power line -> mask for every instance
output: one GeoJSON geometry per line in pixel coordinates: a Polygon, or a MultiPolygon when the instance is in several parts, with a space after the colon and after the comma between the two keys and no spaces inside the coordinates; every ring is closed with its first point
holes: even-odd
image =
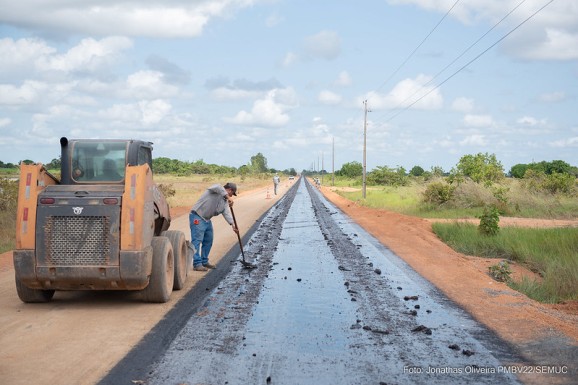
{"type": "Polygon", "coordinates": [[[507,18],[518,8],[527,0],[522,0],[513,8],[501,19],[496,23],[486,32],[473,43],[468,47],[459,55],[435,75],[418,90],[399,103],[393,108],[394,110],[403,105],[436,79],[440,75],[447,69],[463,56],[472,48],[478,43],[492,31],[507,18]]]}
{"type": "Polygon", "coordinates": [[[384,87],[397,73],[413,56],[417,51],[425,42],[429,37],[449,14],[452,10],[457,4],[461,0],[456,0],[452,6],[427,35],[421,42],[409,55],[397,68],[375,91],[378,91],[384,87]]]}
{"type": "Polygon", "coordinates": [[[390,121],[399,115],[403,112],[407,110],[444,84],[445,83],[471,64],[511,34],[541,11],[555,0],[551,0],[540,8],[527,18],[520,23],[506,34],[499,39],[483,51],[468,62],[453,73],[439,84],[427,92],[419,98],[395,114],[385,121],[386,123],[390,121]]]}

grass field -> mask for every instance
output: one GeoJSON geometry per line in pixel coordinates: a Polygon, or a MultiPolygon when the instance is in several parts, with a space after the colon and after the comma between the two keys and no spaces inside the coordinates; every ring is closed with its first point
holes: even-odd
{"type": "Polygon", "coordinates": [[[540,279],[532,280],[525,278],[519,282],[508,281],[509,286],[524,293],[530,297],[541,302],[554,303],[566,300],[578,299],[578,228],[544,228],[540,229],[530,228],[502,227],[496,236],[481,235],[476,225],[460,223],[433,223],[432,228],[438,237],[455,250],[464,254],[497,259],[496,265],[501,260],[516,261],[539,275],[540,279]]]}
{"type": "MultiPolygon", "coordinates": [[[[508,281],[509,286],[538,301],[552,303],[578,298],[578,228],[537,229],[508,227],[499,229],[498,235],[490,236],[480,234],[477,225],[452,223],[434,223],[432,227],[437,236],[456,251],[468,255],[490,258],[496,258],[496,265],[502,260],[516,261],[539,275],[540,279],[534,280],[523,278],[520,282],[508,281]]],[[[578,197],[565,195],[532,192],[524,188],[521,181],[508,179],[498,186],[488,187],[473,183],[464,183],[458,187],[452,201],[436,206],[424,203],[423,196],[427,184],[414,181],[408,186],[396,187],[376,187],[370,186],[366,188],[366,199],[362,199],[361,185],[357,181],[339,180],[335,183],[335,191],[343,196],[364,206],[389,210],[417,217],[454,219],[461,218],[479,218],[487,205],[495,205],[501,208],[503,216],[548,219],[578,219],[578,197]]]]}

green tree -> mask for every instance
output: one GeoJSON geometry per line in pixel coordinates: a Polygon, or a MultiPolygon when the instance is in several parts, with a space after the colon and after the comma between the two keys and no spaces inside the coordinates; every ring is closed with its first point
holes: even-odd
{"type": "Polygon", "coordinates": [[[266,173],[268,170],[267,164],[267,160],[265,157],[262,153],[259,153],[251,157],[250,166],[252,172],[255,173],[266,173]]]}
{"type": "Polygon", "coordinates": [[[368,183],[376,185],[403,186],[407,185],[409,182],[408,176],[406,174],[406,170],[402,167],[394,168],[390,168],[386,166],[378,166],[367,175],[368,183]]]}
{"type": "Polygon", "coordinates": [[[363,175],[363,165],[359,162],[355,161],[343,164],[340,170],[336,171],[336,175],[342,176],[350,178],[354,178],[359,177],[363,175]]]}
{"type": "Polygon", "coordinates": [[[422,176],[424,173],[425,172],[423,168],[419,166],[415,166],[410,170],[409,174],[413,176],[422,176]]]}
{"type": "Polygon", "coordinates": [[[528,168],[528,164],[517,164],[513,166],[512,166],[509,172],[509,174],[511,177],[520,179],[523,178],[525,173],[528,168]]]}
{"type": "Polygon", "coordinates": [[[468,177],[477,183],[489,183],[496,182],[504,178],[504,172],[502,164],[497,160],[495,154],[481,153],[474,155],[466,155],[461,158],[456,168],[452,170],[451,174],[459,179],[460,176],[464,176],[468,177]]]}
{"type": "Polygon", "coordinates": [[[59,157],[59,158],[52,159],[52,161],[44,166],[47,167],[45,168],[54,170],[55,169],[60,170],[61,166],[61,158],[59,157]]]}
{"type": "Polygon", "coordinates": [[[432,166],[431,168],[431,172],[432,176],[437,177],[442,177],[444,174],[445,173],[442,167],[440,166],[432,166]]]}

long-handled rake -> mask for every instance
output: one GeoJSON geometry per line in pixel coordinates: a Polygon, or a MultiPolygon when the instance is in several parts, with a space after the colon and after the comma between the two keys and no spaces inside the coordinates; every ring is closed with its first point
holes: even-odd
{"type": "Polygon", "coordinates": [[[234,221],[235,226],[237,230],[236,234],[237,234],[239,244],[242,256],[242,260],[240,261],[244,268],[251,269],[255,269],[257,266],[246,261],[240,234],[239,235],[239,230],[233,208],[234,207],[230,206],[231,213],[234,221]]]}

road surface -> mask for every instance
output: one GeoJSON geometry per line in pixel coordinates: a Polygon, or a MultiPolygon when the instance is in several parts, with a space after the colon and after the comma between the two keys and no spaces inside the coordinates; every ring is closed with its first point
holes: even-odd
{"type": "Polygon", "coordinates": [[[517,383],[514,365],[525,363],[490,331],[473,320],[397,257],[325,200],[317,190],[301,179],[270,211],[245,245],[246,256],[259,267],[254,270],[244,269],[238,262],[240,253],[235,249],[221,260],[217,269],[207,274],[202,283],[204,289],[188,293],[138,346],[129,353],[99,384],[109,384],[408,384],[517,383]]]}

